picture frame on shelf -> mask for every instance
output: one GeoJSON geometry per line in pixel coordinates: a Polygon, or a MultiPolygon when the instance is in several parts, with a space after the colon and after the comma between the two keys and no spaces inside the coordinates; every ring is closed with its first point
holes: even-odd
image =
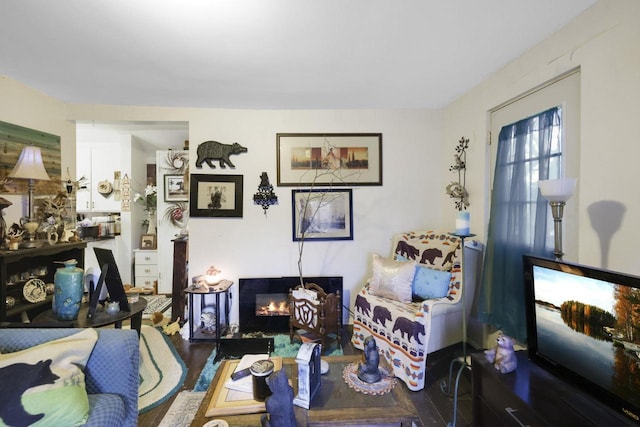
{"type": "Polygon", "coordinates": [[[292,190],[292,233],[293,241],[303,240],[308,241],[353,240],[353,224],[352,189],[309,189],[307,190],[292,190]]]}
{"type": "Polygon", "coordinates": [[[189,207],[190,217],[243,217],[243,175],[237,175],[193,174],[190,178],[190,190],[189,194],[190,202],[189,207]]]}
{"type": "Polygon", "coordinates": [[[140,248],[144,250],[149,250],[156,249],[157,247],[157,238],[156,234],[142,234],[141,239],[140,248]]]}
{"type": "Polygon", "coordinates": [[[277,186],[307,186],[320,185],[343,186],[382,186],[382,133],[278,133],[276,142],[277,172],[277,186]]]}
{"type": "Polygon", "coordinates": [[[189,201],[189,190],[186,186],[184,176],[183,174],[165,174],[164,177],[164,201],[168,202],[181,201],[189,201]]]}

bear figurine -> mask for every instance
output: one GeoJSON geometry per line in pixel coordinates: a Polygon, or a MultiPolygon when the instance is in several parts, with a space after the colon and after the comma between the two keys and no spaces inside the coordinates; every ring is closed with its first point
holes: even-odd
{"type": "Polygon", "coordinates": [[[488,361],[493,364],[496,370],[504,374],[514,371],[517,367],[517,361],[514,349],[514,340],[506,335],[500,334],[497,339],[497,343],[496,348],[485,350],[485,356],[488,361]]]}
{"type": "Polygon", "coordinates": [[[266,398],[265,405],[267,414],[261,416],[261,427],[296,427],[297,423],[293,406],[294,393],[285,371],[281,368],[267,377],[266,381],[272,393],[271,395],[266,398]]]}

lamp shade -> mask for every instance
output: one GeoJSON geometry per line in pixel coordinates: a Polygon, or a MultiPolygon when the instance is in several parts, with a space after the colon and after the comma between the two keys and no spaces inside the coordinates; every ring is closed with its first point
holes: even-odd
{"type": "Polygon", "coordinates": [[[572,196],[575,191],[577,180],[576,178],[561,178],[563,179],[545,180],[538,181],[539,188],[542,196],[550,202],[565,202],[572,196]]]}
{"type": "Polygon", "coordinates": [[[15,178],[29,179],[46,180],[50,180],[50,179],[43,164],[41,151],[39,147],[29,146],[23,147],[23,149],[16,164],[13,169],[8,175],[8,177],[15,178]]]}

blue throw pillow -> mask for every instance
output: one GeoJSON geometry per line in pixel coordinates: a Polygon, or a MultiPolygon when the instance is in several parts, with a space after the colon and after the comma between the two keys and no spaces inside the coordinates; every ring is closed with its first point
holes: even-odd
{"type": "Polygon", "coordinates": [[[416,269],[412,286],[412,294],[414,298],[421,299],[432,299],[445,297],[448,293],[451,276],[451,272],[436,270],[418,265],[416,269]]]}
{"type": "MultiPolygon", "coordinates": [[[[448,293],[451,276],[450,271],[442,271],[429,268],[418,264],[416,267],[412,285],[412,296],[415,301],[430,299],[441,298],[445,297],[448,293]]],[[[407,259],[400,255],[396,255],[396,260],[401,261],[406,261],[407,259]]]]}

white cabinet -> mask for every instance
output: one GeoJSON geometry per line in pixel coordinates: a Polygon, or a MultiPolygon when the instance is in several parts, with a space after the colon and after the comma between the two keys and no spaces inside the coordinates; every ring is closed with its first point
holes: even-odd
{"type": "Polygon", "coordinates": [[[149,250],[136,249],[134,252],[135,287],[140,288],[152,288],[156,289],[156,283],[158,279],[158,259],[157,250],[149,250]]]}
{"type": "Polygon", "coordinates": [[[98,184],[102,181],[108,181],[113,187],[114,181],[114,171],[121,171],[121,153],[120,144],[83,144],[79,143],[77,146],[76,159],[76,166],[77,176],[84,176],[87,181],[87,188],[78,190],[76,197],[76,210],[79,212],[119,212],[121,208],[121,204],[120,199],[116,200],[115,191],[107,196],[98,192],[98,184]]]}

